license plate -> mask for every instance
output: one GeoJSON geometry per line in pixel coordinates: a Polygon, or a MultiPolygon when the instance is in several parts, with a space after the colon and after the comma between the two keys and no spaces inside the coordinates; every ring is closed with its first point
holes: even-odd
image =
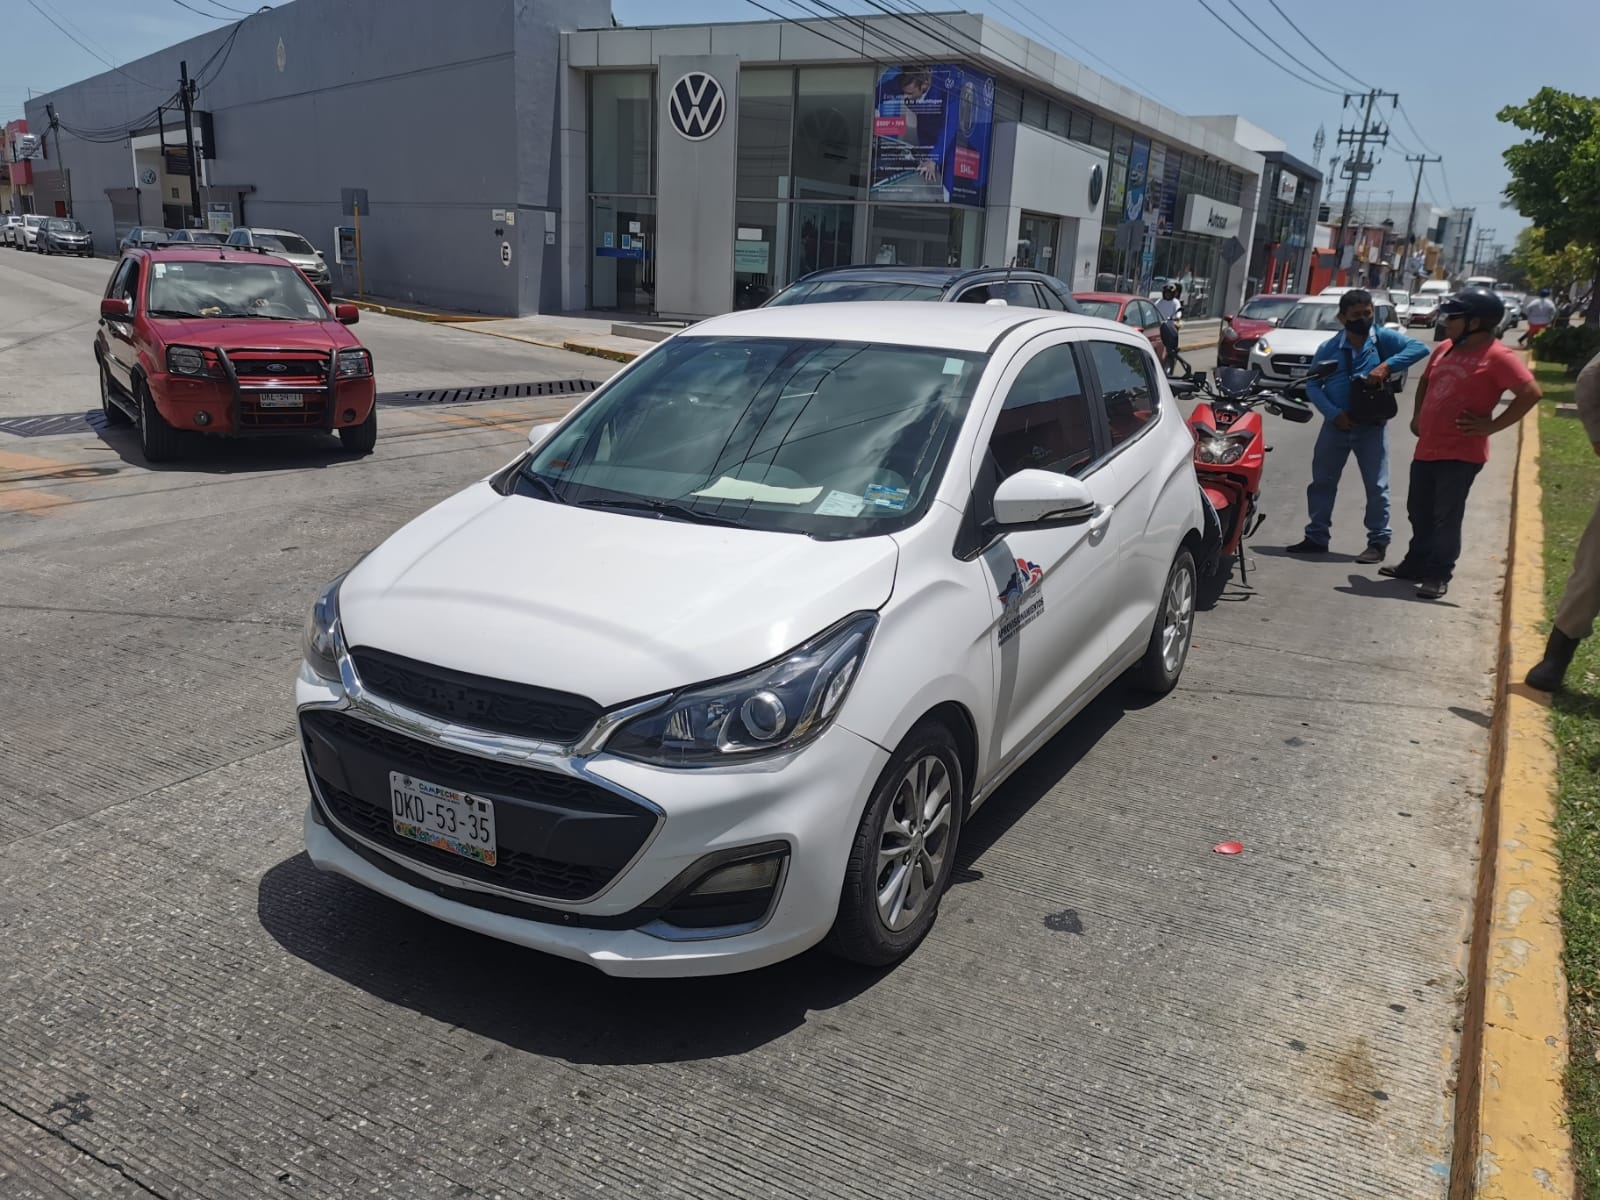
{"type": "Polygon", "coordinates": [[[396,834],[489,866],[497,865],[497,850],[493,805],[490,800],[448,788],[398,772],[390,772],[392,827],[396,834]]]}
{"type": "Polygon", "coordinates": [[[257,401],[261,408],[298,408],[304,406],[305,398],[303,393],[281,392],[283,393],[266,393],[258,394],[257,401]]]}
{"type": "Polygon", "coordinates": [[[1291,365],[1287,367],[1288,374],[1292,377],[1297,377],[1306,375],[1309,371],[1309,367],[1291,365]]]}

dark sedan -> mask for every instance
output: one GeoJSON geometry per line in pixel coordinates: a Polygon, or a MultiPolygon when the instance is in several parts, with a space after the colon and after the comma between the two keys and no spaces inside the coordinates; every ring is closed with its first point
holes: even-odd
{"type": "Polygon", "coordinates": [[[35,248],[39,253],[50,254],[61,253],[92,257],[94,252],[92,233],[74,218],[52,217],[42,223],[35,240],[35,248]]]}
{"type": "Polygon", "coordinates": [[[855,266],[826,269],[805,275],[765,302],[770,306],[831,302],[908,301],[983,303],[1000,299],[1009,305],[1058,311],[1082,312],[1064,282],[1039,270],[986,268],[972,269],[884,266],[855,266]]]}
{"type": "Polygon", "coordinates": [[[167,244],[170,239],[169,231],[160,227],[134,227],[119,241],[119,251],[137,248],[158,248],[167,244]]]}

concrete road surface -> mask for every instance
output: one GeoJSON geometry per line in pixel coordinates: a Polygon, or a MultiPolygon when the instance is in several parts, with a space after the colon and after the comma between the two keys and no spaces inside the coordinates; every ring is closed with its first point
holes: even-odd
{"type": "MultiPolygon", "coordinates": [[[[1503,437],[1474,492],[1465,562],[1447,602],[1432,604],[1358,566],[1360,489],[1348,478],[1328,559],[1291,561],[1278,548],[1300,537],[1312,428],[1275,424],[1254,573],[1203,614],[1182,687],[1153,706],[1114,688],[993,799],[964,835],[957,878],[930,939],[898,970],[866,974],[816,954],[749,976],[693,982],[627,983],[446,927],[310,868],[299,842],[305,797],[289,700],[304,609],[319,585],[405,520],[515,454],[528,424],[567,401],[385,409],[377,454],[350,462],[327,441],[224,446],[152,471],[124,431],[0,437],[0,938],[0,1194],[9,1197],[471,1196],[1156,1198],[1437,1197],[1444,1194],[1457,1014],[1484,759],[1512,445],[1503,437]]],[[[0,417],[88,410],[96,404],[87,346],[104,265],[0,256],[0,417]]],[[[449,329],[363,318],[385,386],[575,378],[610,366],[449,329]]],[[[1396,503],[1401,512],[1409,437],[1396,431],[1396,503]]]]}

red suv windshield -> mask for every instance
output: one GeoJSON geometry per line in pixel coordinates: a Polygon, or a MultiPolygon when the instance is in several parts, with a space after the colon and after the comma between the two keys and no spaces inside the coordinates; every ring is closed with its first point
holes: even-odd
{"type": "Polygon", "coordinates": [[[330,315],[318,296],[295,269],[286,265],[224,261],[158,261],[153,264],[148,294],[148,314],[155,317],[178,318],[257,318],[302,321],[326,321],[330,315]]]}

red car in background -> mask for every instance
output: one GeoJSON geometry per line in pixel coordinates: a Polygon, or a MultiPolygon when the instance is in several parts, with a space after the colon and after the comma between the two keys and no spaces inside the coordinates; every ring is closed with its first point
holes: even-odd
{"type": "Polygon", "coordinates": [[[353,304],[329,307],[294,264],[258,251],[193,246],[127,250],[117,265],[100,306],[100,321],[94,344],[104,414],[109,425],[136,425],[146,461],[161,462],[178,456],[186,432],[238,436],[317,431],[336,433],[348,453],[370,454],[378,435],[372,356],[346,327],[357,322],[359,311],[353,304]]]}
{"type": "Polygon", "coordinates": [[[1249,299],[1236,315],[1226,315],[1221,326],[1217,348],[1217,366],[1249,367],[1249,352],[1258,340],[1272,329],[1305,296],[1280,294],[1260,294],[1249,299]]]}
{"type": "Polygon", "coordinates": [[[1153,302],[1141,296],[1106,292],[1082,292],[1073,294],[1083,315],[1111,320],[1141,330],[1148,338],[1159,362],[1166,364],[1166,351],[1159,332],[1162,322],[1153,302]]]}

